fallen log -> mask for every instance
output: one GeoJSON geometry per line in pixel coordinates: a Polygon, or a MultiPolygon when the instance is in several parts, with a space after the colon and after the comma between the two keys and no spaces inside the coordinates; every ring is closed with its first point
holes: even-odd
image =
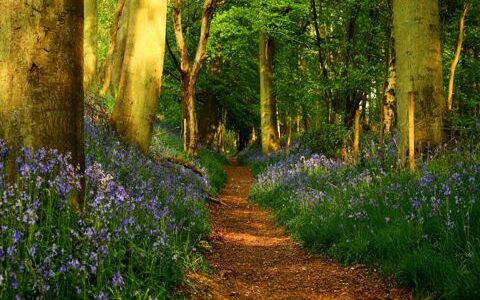
{"type": "Polygon", "coordinates": [[[164,157],[156,155],[157,156],[150,156],[150,158],[158,163],[168,162],[173,164],[180,165],[186,168],[191,170],[195,173],[203,177],[206,175],[205,171],[201,169],[189,162],[182,158],[176,157],[164,157]]]}

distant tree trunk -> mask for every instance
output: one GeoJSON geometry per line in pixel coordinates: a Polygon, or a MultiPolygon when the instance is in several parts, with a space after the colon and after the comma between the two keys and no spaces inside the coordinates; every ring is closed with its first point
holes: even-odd
{"type": "Polygon", "coordinates": [[[265,32],[260,32],[259,55],[260,77],[260,97],[261,119],[261,133],[262,149],[263,153],[270,153],[279,149],[280,147],[278,134],[276,126],[277,122],[276,107],[276,100],[274,95],[273,76],[274,55],[275,51],[273,38],[268,36],[265,32]]]}
{"type": "Polygon", "coordinates": [[[96,73],[97,59],[97,26],[98,19],[97,6],[97,0],[85,0],[84,9],[84,77],[84,90],[88,91],[94,79],[96,73]]]}
{"type": "Polygon", "coordinates": [[[119,86],[114,109],[110,121],[125,143],[136,145],[144,153],[148,152],[158,100],[160,93],[165,47],[167,2],[163,0],[139,0],[128,2],[126,8],[129,12],[127,41],[119,86]]]}
{"type": "MultiPolygon", "coordinates": [[[[356,24],[358,17],[360,9],[359,5],[355,4],[350,10],[350,15],[347,28],[347,35],[345,54],[345,68],[343,72],[343,77],[348,78],[349,76],[349,69],[351,65],[355,65],[352,62],[354,57],[355,43],[356,24]]],[[[354,122],[355,113],[359,101],[358,97],[359,91],[355,88],[350,88],[345,92],[347,93],[344,101],[345,115],[344,123],[347,128],[351,128],[354,122]]]]}
{"type": "Polygon", "coordinates": [[[287,127],[287,147],[290,147],[292,138],[292,134],[293,120],[291,116],[289,115],[288,114],[286,123],[287,127]]]}
{"type": "Polygon", "coordinates": [[[206,57],[206,47],[216,2],[216,0],[205,0],[202,11],[200,35],[195,56],[193,63],[190,63],[187,46],[184,41],[182,23],[182,0],[174,0],[174,4],[173,13],[175,36],[179,53],[180,63],[181,83],[181,90],[182,112],[184,123],[186,126],[184,129],[184,148],[190,154],[196,156],[198,153],[198,146],[199,138],[197,116],[195,100],[195,84],[204,61],[206,57]]]}
{"type": "Polygon", "coordinates": [[[428,142],[434,146],[440,144],[444,139],[443,120],[446,108],[445,98],[443,88],[439,26],[438,0],[393,0],[393,6],[395,41],[397,77],[397,88],[396,92],[399,135],[398,150],[398,156],[401,164],[405,165],[408,146],[408,94],[411,90],[415,99],[415,138],[417,142],[428,142]]]}
{"type": "Polygon", "coordinates": [[[451,64],[450,73],[448,92],[448,98],[447,103],[448,111],[452,110],[453,95],[454,81],[456,66],[457,66],[462,48],[464,32],[464,21],[468,10],[471,4],[471,0],[467,0],[464,6],[460,19],[459,36],[458,38],[457,47],[453,60],[451,64]]]}
{"type": "Polygon", "coordinates": [[[359,153],[360,133],[360,109],[358,106],[354,114],[354,141],[353,145],[354,159],[354,165],[358,164],[359,158],[359,153]]]}
{"type": "MultiPolygon", "coordinates": [[[[70,152],[72,156],[72,164],[80,166],[80,173],[84,168],[83,105],[84,98],[83,89],[83,42],[84,10],[83,1],[67,0],[35,1],[35,7],[24,1],[0,1],[0,35],[2,39],[0,46],[0,118],[2,122],[0,129],[0,139],[6,140],[12,148],[8,169],[11,175],[15,170],[13,163],[19,147],[23,146],[37,149],[41,147],[58,149],[62,153],[70,152]]],[[[82,206],[83,198],[79,192],[73,204],[78,208],[82,206]]]]}
{"type": "Polygon", "coordinates": [[[255,131],[255,127],[252,127],[251,138],[250,143],[251,145],[255,144],[255,143],[257,139],[256,133],[255,131]]]}
{"type": "Polygon", "coordinates": [[[383,114],[382,118],[383,120],[382,124],[383,128],[383,133],[386,135],[390,135],[393,126],[395,114],[395,100],[396,80],[395,57],[393,56],[390,60],[388,71],[388,78],[384,95],[383,107],[382,110],[383,114]]]}
{"type": "Polygon", "coordinates": [[[219,103],[216,95],[212,87],[214,86],[216,78],[220,75],[221,71],[221,59],[217,58],[211,61],[209,67],[209,73],[208,82],[206,96],[204,104],[202,108],[199,128],[200,132],[200,139],[205,146],[211,148],[214,142],[215,133],[219,124],[219,103]]]}
{"type": "Polygon", "coordinates": [[[361,112],[361,119],[363,124],[368,124],[367,115],[367,98],[365,93],[362,93],[361,98],[361,103],[362,107],[361,112]]]}
{"type": "MultiPolygon", "coordinates": [[[[113,58],[116,47],[118,33],[121,25],[120,22],[122,14],[123,14],[126,0],[119,0],[114,14],[114,17],[110,33],[110,38],[106,61],[105,63],[104,80],[101,88],[99,92],[100,96],[105,96],[110,86],[112,79],[113,58]]],[[[117,42],[123,46],[117,47],[124,50],[119,55],[123,58],[126,38],[122,40],[117,42]]],[[[121,64],[117,71],[119,73],[121,73],[121,64]]],[[[125,27],[127,22],[123,22],[125,27]]]]}

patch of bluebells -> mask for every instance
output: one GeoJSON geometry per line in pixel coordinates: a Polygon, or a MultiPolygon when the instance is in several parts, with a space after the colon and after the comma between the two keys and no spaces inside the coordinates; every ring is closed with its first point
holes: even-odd
{"type": "MultiPolygon", "coordinates": [[[[387,145],[384,150],[373,144],[363,151],[360,165],[355,167],[306,151],[295,152],[263,167],[251,189],[251,199],[275,210],[278,221],[309,247],[326,252],[344,262],[369,262],[383,267],[417,289],[448,295],[454,298],[471,298],[480,279],[480,244],[478,240],[480,229],[479,185],[480,181],[480,145],[459,147],[427,163],[421,163],[416,173],[402,172],[394,169],[395,153],[387,145]],[[450,273],[432,279],[430,271],[446,264],[452,268],[450,273]],[[424,253],[435,253],[435,258],[424,259],[424,253]],[[466,286],[465,282],[471,283],[471,287],[466,286]]],[[[254,163],[261,164],[269,160],[265,155],[262,162],[259,154],[247,153],[254,163]]]]}
{"type": "Polygon", "coordinates": [[[190,255],[195,243],[210,230],[205,201],[207,187],[205,181],[190,170],[174,165],[160,165],[146,158],[136,150],[123,147],[113,134],[104,128],[94,126],[87,120],[85,126],[87,149],[87,164],[84,176],[86,183],[84,208],[80,214],[72,207],[72,199],[80,192],[82,178],[77,169],[69,163],[71,156],[59,154],[56,150],[40,149],[36,151],[22,149],[15,161],[18,177],[13,185],[5,181],[5,168],[8,151],[7,144],[0,142],[0,299],[59,298],[92,298],[96,299],[131,298],[141,294],[150,297],[165,298],[168,289],[182,279],[183,261],[190,255]]]}

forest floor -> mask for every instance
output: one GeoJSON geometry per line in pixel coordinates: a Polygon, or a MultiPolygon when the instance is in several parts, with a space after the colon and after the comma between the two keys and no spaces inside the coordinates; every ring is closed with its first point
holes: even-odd
{"type": "Polygon", "coordinates": [[[273,215],[254,204],[248,202],[249,189],[253,179],[249,168],[238,165],[236,160],[230,159],[230,165],[226,167],[228,181],[218,198],[224,205],[212,204],[210,209],[213,225],[213,231],[210,237],[211,250],[206,256],[213,270],[211,274],[189,273],[188,278],[197,288],[188,296],[193,299],[392,299],[412,299],[412,292],[399,288],[373,271],[362,265],[345,267],[326,258],[305,251],[300,245],[289,238],[282,229],[276,227],[273,215]]]}

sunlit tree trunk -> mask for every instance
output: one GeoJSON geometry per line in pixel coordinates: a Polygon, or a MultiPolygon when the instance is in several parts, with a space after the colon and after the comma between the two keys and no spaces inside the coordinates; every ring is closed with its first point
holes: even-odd
{"type": "Polygon", "coordinates": [[[277,125],[276,106],[276,100],[274,95],[273,76],[274,54],[275,53],[274,40],[263,32],[260,33],[259,48],[260,83],[260,97],[261,119],[261,131],[262,153],[270,153],[279,149],[280,147],[278,134],[276,126],[277,125]]]}
{"type": "MultiPolygon", "coordinates": [[[[34,5],[25,1],[0,1],[0,119],[2,123],[0,127],[0,138],[6,140],[14,150],[10,157],[12,162],[19,147],[48,148],[56,148],[62,153],[71,152],[73,164],[80,166],[80,172],[84,167],[83,108],[83,16],[84,12],[83,1],[69,0],[54,0],[50,1],[37,1],[34,5]]],[[[75,205],[80,208],[82,197],[78,196],[75,205]]],[[[13,164],[9,163],[10,172],[14,171],[13,164]]]]}
{"type": "Polygon", "coordinates": [[[114,109],[110,121],[125,143],[136,145],[142,152],[148,152],[160,91],[163,67],[165,44],[166,24],[167,2],[163,0],[139,0],[128,2],[125,7],[128,11],[128,33],[126,37],[126,43],[122,70],[114,109]]]}
{"type": "Polygon", "coordinates": [[[202,13],[200,34],[195,57],[191,64],[188,54],[188,48],[184,41],[182,23],[182,0],[174,0],[174,6],[173,13],[175,36],[180,59],[181,87],[182,115],[184,127],[184,147],[187,152],[194,156],[198,154],[199,135],[197,117],[195,98],[195,86],[198,76],[206,57],[206,47],[215,6],[217,0],[205,0],[203,6],[202,13]]]}
{"type": "Polygon", "coordinates": [[[432,145],[437,145],[444,140],[443,120],[446,108],[442,77],[442,67],[439,26],[438,0],[393,0],[393,7],[397,77],[397,87],[396,92],[399,135],[398,154],[401,163],[405,166],[406,152],[408,148],[408,93],[412,90],[415,101],[415,136],[416,142],[428,142],[432,145]]]}
{"type": "Polygon", "coordinates": [[[97,6],[97,0],[85,0],[84,3],[84,67],[84,90],[87,91],[91,85],[96,73],[97,59],[97,23],[98,19],[97,6]]]}
{"type": "Polygon", "coordinates": [[[451,64],[450,71],[449,83],[448,92],[448,97],[447,101],[448,111],[452,111],[453,95],[454,81],[456,66],[457,66],[462,48],[464,32],[464,21],[468,10],[471,4],[471,0],[467,0],[464,6],[460,19],[459,35],[457,44],[457,48],[451,64]]]}

